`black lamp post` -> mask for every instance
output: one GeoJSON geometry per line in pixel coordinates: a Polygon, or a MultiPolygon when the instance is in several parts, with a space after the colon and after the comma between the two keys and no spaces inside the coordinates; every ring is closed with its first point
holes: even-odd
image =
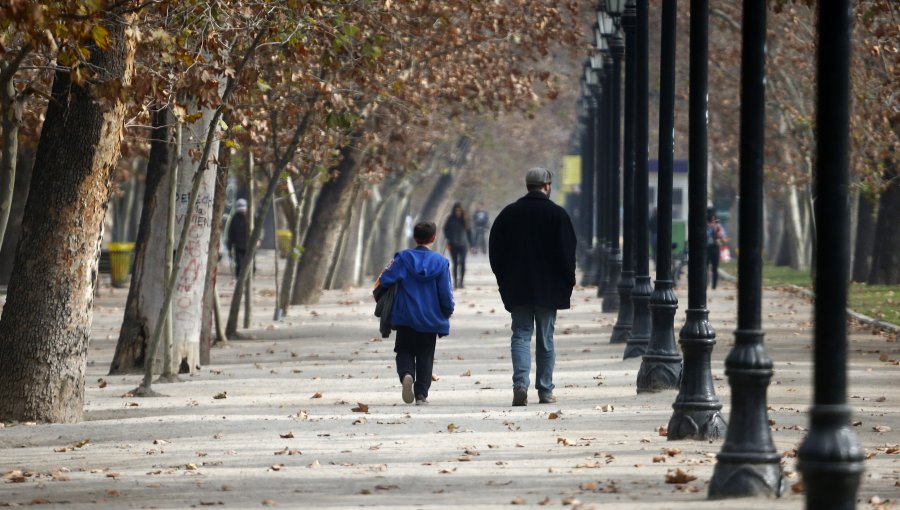
{"type": "Polygon", "coordinates": [[[677,310],[678,300],[674,293],[671,272],[672,253],[671,246],[674,150],[676,26],[677,0],[662,0],[661,56],[660,67],[660,97],[658,167],[657,234],[656,282],[648,304],[652,320],[651,337],[637,376],[636,386],[638,392],[653,392],[678,388],[682,370],[681,358],[676,348],[674,332],[674,316],[677,310]]]}
{"type": "Polygon", "coordinates": [[[710,367],[710,359],[715,341],[715,331],[710,323],[706,300],[706,245],[707,163],[707,79],[708,57],[708,0],[690,0],[690,75],[689,106],[689,240],[688,305],[685,323],[680,332],[680,342],[684,358],[684,364],[679,392],[673,405],[674,411],[668,426],[667,440],[695,439],[704,440],[717,439],[724,436],[727,426],[720,412],[722,406],[716,397],[710,367]]]}
{"type": "Polygon", "coordinates": [[[585,112],[585,129],[582,136],[582,148],[581,195],[579,212],[581,226],[580,230],[581,252],[585,273],[590,272],[590,265],[591,251],[593,247],[594,217],[594,190],[596,122],[597,105],[592,88],[596,85],[596,77],[591,69],[589,59],[583,64],[582,94],[585,112]]]}
{"type": "Polygon", "coordinates": [[[596,74],[597,84],[595,88],[597,104],[597,114],[595,164],[595,212],[594,224],[596,233],[592,261],[592,270],[585,283],[602,286],[607,274],[608,248],[607,244],[608,236],[607,208],[609,143],[608,130],[608,102],[609,90],[607,82],[607,66],[605,60],[608,50],[605,40],[599,37],[600,27],[595,22],[593,30],[597,51],[590,58],[591,67],[596,74]]]}
{"type": "Polygon", "coordinates": [[[634,92],[636,59],[635,46],[635,32],[636,14],[634,0],[629,0],[622,13],[622,24],[625,34],[626,63],[625,78],[625,113],[624,117],[623,178],[623,247],[621,272],[618,285],[619,297],[619,309],[616,323],[609,343],[626,343],[630,337],[634,312],[632,300],[632,291],[634,284],[634,230],[633,226],[634,206],[633,180],[634,168],[634,92]]]}
{"type": "Polygon", "coordinates": [[[631,295],[634,309],[631,333],[628,339],[623,356],[626,359],[643,355],[650,340],[650,319],[648,303],[652,289],[650,284],[648,252],[649,251],[648,224],[648,104],[649,97],[648,84],[648,0],[636,0],[636,11],[635,45],[636,49],[634,116],[634,176],[633,183],[634,211],[633,222],[634,236],[635,280],[631,295]]]}
{"type": "Polygon", "coordinates": [[[621,61],[624,54],[624,41],[619,34],[620,18],[624,4],[623,0],[609,0],[606,5],[606,12],[598,10],[598,19],[602,16],[601,29],[608,42],[610,63],[608,75],[609,93],[609,139],[610,143],[609,160],[609,167],[608,244],[609,244],[607,270],[608,280],[604,287],[602,312],[615,312],[619,310],[620,298],[618,288],[622,264],[621,253],[619,248],[620,226],[620,131],[621,119],[620,115],[621,61]]]}
{"type": "Polygon", "coordinates": [[[851,8],[848,0],[831,1],[818,4],[818,41],[816,131],[816,162],[815,183],[817,195],[815,212],[817,225],[828,225],[816,234],[816,281],[814,374],[815,398],[811,411],[809,432],[798,451],[798,466],[806,485],[806,508],[810,510],[821,508],[848,510],[856,509],[856,494],[863,468],[864,455],[850,426],[850,411],[846,397],[846,304],[849,273],[848,147],[851,8]]]}
{"type": "Polygon", "coordinates": [[[738,275],[739,279],[737,329],[735,333],[735,345],[725,360],[726,373],[732,392],[729,426],[709,487],[709,498],[723,498],[757,496],[780,496],[785,488],[779,453],[775,450],[767,417],[767,390],[773,371],[773,362],[764,349],[761,316],[762,237],[763,229],[763,174],[765,99],[766,1],[743,1],[740,123],[740,198],[738,275]]]}

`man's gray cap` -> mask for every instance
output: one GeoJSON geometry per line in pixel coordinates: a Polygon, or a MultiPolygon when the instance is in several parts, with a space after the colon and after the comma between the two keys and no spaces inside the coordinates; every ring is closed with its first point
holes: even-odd
{"type": "Polygon", "coordinates": [[[546,169],[540,167],[536,167],[531,169],[527,172],[525,180],[527,185],[541,185],[549,183],[552,183],[552,174],[546,169]]]}

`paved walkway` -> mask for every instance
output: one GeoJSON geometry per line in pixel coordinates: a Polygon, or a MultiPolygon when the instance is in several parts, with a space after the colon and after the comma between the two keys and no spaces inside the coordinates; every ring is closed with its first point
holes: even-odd
{"type": "MultiPolygon", "coordinates": [[[[393,365],[392,340],[380,340],[368,288],[328,292],[319,305],[294,307],[282,322],[272,324],[272,252],[262,257],[251,337],[212,351],[213,363],[182,383],[155,386],[169,397],[145,400],[125,395],[139,383],[139,376],[107,376],[127,290],[104,287],[98,299],[87,380],[86,422],[69,425],[7,425],[0,434],[0,506],[38,504],[71,508],[185,508],[202,506],[308,508],[504,508],[518,504],[556,508],[722,509],[727,508],[802,509],[803,497],[790,491],[778,501],[751,499],[712,502],[704,499],[720,442],[669,442],[656,431],[668,422],[675,392],[636,395],[633,384],[641,360],[621,361],[622,347],[607,343],[615,315],[602,313],[594,289],[575,289],[572,309],[560,312],[557,327],[557,404],[513,408],[508,340],[509,318],[501,304],[484,256],[471,257],[467,289],[458,292],[451,336],[439,341],[429,407],[403,405],[393,365]],[[682,486],[665,483],[667,471],[681,467],[698,478],[682,486]]],[[[850,392],[858,436],[870,456],[860,493],[860,508],[873,508],[869,499],[900,500],[900,455],[887,453],[900,442],[900,398],[897,340],[859,329],[851,338],[850,392]]],[[[810,392],[811,307],[805,298],[767,290],[764,303],[767,349],[777,363],[769,398],[773,435],[791,485],[799,480],[791,453],[805,435],[810,392]]],[[[716,391],[729,412],[729,389],[721,367],[735,327],[735,287],[727,282],[711,294],[710,307],[720,343],[713,356],[716,391]]],[[[683,321],[686,297],[682,285],[676,327],[683,321]]]]}

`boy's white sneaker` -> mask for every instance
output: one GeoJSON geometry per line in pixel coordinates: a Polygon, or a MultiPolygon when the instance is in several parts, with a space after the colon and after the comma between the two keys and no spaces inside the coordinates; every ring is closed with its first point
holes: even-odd
{"type": "Polygon", "coordinates": [[[405,374],[402,380],[402,398],[404,402],[408,404],[413,402],[414,399],[413,388],[414,381],[412,375],[408,374],[405,374]]]}

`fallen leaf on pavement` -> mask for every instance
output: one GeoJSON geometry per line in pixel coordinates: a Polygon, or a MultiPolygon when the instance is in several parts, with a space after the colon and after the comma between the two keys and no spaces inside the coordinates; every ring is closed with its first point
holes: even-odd
{"type": "Polygon", "coordinates": [[[294,438],[292,431],[287,432],[289,433],[283,434],[279,434],[280,437],[284,439],[290,439],[294,438]]]}
{"type": "Polygon", "coordinates": [[[364,413],[368,413],[369,411],[369,406],[366,404],[360,403],[359,402],[357,407],[351,409],[351,411],[355,412],[364,413]]]}
{"type": "Polygon", "coordinates": [[[457,430],[459,427],[453,423],[451,423],[447,425],[447,429],[449,432],[453,432],[457,430]]]}
{"type": "Polygon", "coordinates": [[[577,443],[565,437],[558,437],[557,440],[557,444],[562,444],[565,446],[575,446],[577,443]]]}
{"type": "Polygon", "coordinates": [[[664,455],[657,455],[652,458],[653,463],[665,463],[666,461],[666,456],[664,455]]]}
{"type": "Polygon", "coordinates": [[[524,498],[520,497],[515,497],[511,502],[512,505],[525,505],[528,503],[527,502],[524,498]]]}
{"type": "Polygon", "coordinates": [[[667,437],[668,433],[668,431],[667,426],[661,426],[656,429],[658,433],[658,435],[663,437],[667,437]]]}
{"type": "Polygon", "coordinates": [[[697,477],[681,468],[671,469],[667,472],[665,478],[666,483],[675,484],[682,484],[687,483],[691,481],[696,480],[697,477]]]}
{"type": "Polygon", "coordinates": [[[560,415],[560,413],[556,412],[552,412],[548,414],[548,419],[553,420],[558,419],[560,415]]]}
{"type": "Polygon", "coordinates": [[[883,425],[873,426],[873,431],[881,433],[885,432],[889,432],[893,429],[889,426],[883,425]]]}
{"type": "Polygon", "coordinates": [[[673,457],[681,453],[681,450],[678,448],[671,447],[673,448],[666,448],[662,451],[670,457],[673,457]]]}
{"type": "Polygon", "coordinates": [[[227,392],[223,392],[225,391],[218,393],[212,397],[215,399],[226,399],[227,397],[227,392]]]}
{"type": "Polygon", "coordinates": [[[313,399],[317,399],[322,398],[322,393],[318,392],[316,392],[309,398],[313,399]]]}

